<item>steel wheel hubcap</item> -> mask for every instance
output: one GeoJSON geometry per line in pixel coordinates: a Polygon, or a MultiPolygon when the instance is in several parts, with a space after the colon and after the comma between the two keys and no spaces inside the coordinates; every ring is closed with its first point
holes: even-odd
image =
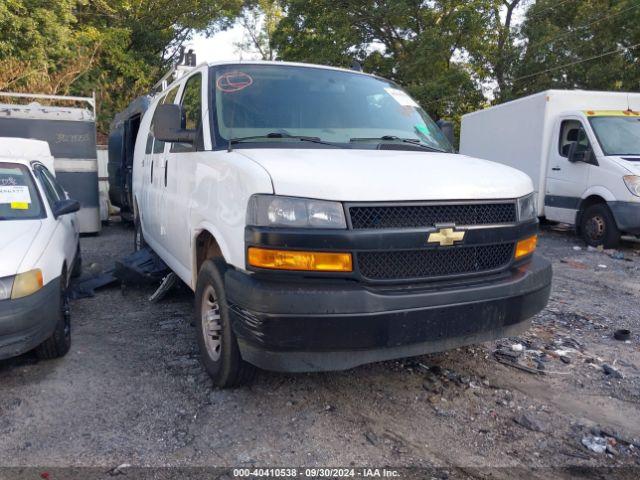
{"type": "Polygon", "coordinates": [[[604,236],[605,230],[605,223],[604,218],[598,215],[593,217],[588,221],[587,226],[587,231],[589,235],[592,239],[598,239],[604,236]]]}
{"type": "Polygon", "coordinates": [[[212,286],[208,286],[203,295],[201,318],[202,331],[208,355],[212,360],[217,361],[220,357],[221,351],[222,329],[219,305],[215,292],[212,286]]]}

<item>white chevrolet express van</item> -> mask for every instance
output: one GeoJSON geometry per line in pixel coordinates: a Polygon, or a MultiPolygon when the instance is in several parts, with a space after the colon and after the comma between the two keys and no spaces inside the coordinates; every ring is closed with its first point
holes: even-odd
{"type": "Polygon", "coordinates": [[[640,93],[549,90],[467,115],[462,120],[460,151],[464,154],[499,162],[522,170],[532,178],[537,195],[537,213],[548,220],[575,225],[587,244],[594,246],[602,245],[608,248],[617,246],[622,233],[640,235],[640,93]]]}
{"type": "Polygon", "coordinates": [[[311,65],[259,62],[201,65],[157,95],[142,121],[134,152],[133,181],[137,247],[147,243],[195,293],[198,340],[204,365],[218,386],[230,386],[248,379],[254,366],[277,371],[341,370],[369,362],[418,355],[516,334],[529,326],[528,319],[547,305],[552,271],[549,262],[535,255],[537,224],[531,179],[513,168],[456,154],[440,130],[415,101],[391,81],[358,72],[311,65]]]}

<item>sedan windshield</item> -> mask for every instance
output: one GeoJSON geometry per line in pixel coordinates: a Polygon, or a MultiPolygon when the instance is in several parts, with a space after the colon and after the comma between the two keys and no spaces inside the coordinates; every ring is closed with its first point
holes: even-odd
{"type": "Polygon", "coordinates": [[[281,65],[240,65],[214,66],[213,102],[215,137],[219,146],[224,147],[231,141],[235,147],[273,143],[280,145],[287,143],[306,147],[329,148],[391,148],[451,152],[452,147],[436,124],[412,98],[395,84],[379,78],[354,72],[318,68],[281,65]]]}
{"type": "Polygon", "coordinates": [[[640,155],[640,117],[612,116],[599,116],[590,118],[590,122],[605,155],[640,155]]]}
{"type": "Polygon", "coordinates": [[[27,219],[36,219],[44,217],[44,213],[38,192],[34,184],[33,179],[28,169],[23,165],[5,162],[0,162],[0,221],[27,219]]]}

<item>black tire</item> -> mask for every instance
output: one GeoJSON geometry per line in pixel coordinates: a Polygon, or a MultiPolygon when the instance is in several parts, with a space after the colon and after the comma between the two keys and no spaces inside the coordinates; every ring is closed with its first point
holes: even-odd
{"type": "Polygon", "coordinates": [[[617,226],[612,213],[606,204],[595,204],[586,208],[581,217],[580,228],[580,232],[585,242],[589,245],[595,247],[602,245],[605,248],[616,248],[620,243],[621,234],[617,226]]]}
{"type": "Polygon", "coordinates": [[[227,266],[221,259],[206,261],[199,271],[195,295],[195,322],[200,355],[203,365],[217,387],[226,388],[242,385],[250,382],[255,374],[255,367],[242,360],[236,337],[231,327],[223,280],[227,266]]]}
{"type": "Polygon", "coordinates": [[[82,258],[81,253],[80,244],[78,243],[76,255],[74,261],[73,268],[71,273],[71,277],[73,278],[77,278],[81,276],[82,272],[82,258]]]}
{"type": "Polygon", "coordinates": [[[145,241],[139,217],[136,217],[134,221],[134,251],[139,251],[144,249],[148,246],[145,241]]]}
{"type": "Polygon", "coordinates": [[[43,359],[52,359],[62,357],[70,350],[71,342],[71,324],[69,302],[66,284],[66,272],[63,273],[60,278],[61,285],[60,290],[60,302],[58,315],[58,319],[56,326],[52,335],[36,348],[35,352],[38,358],[43,359]]]}

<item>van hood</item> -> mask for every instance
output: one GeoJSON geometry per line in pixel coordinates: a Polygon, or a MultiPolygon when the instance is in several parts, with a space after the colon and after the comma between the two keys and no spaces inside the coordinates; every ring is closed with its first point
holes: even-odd
{"type": "Polygon", "coordinates": [[[629,170],[633,174],[640,175],[640,156],[621,156],[619,157],[614,157],[620,165],[622,165],[625,169],[629,170]]]}
{"type": "Polygon", "coordinates": [[[17,220],[13,221],[5,220],[0,220],[0,259],[0,277],[15,275],[38,233],[41,227],[42,220],[17,220]]]}
{"type": "Polygon", "coordinates": [[[239,149],[235,151],[258,163],[270,174],[276,194],[341,201],[386,201],[500,199],[520,197],[532,192],[534,188],[529,177],[520,171],[501,164],[457,154],[389,150],[311,149],[239,149]]]}

